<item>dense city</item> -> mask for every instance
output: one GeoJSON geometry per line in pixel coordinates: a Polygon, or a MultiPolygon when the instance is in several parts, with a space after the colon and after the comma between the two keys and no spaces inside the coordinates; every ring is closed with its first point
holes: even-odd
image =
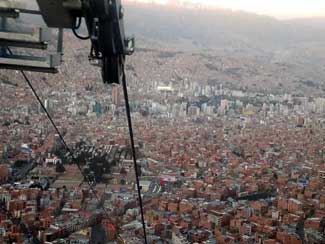
{"type": "MultiPolygon", "coordinates": [[[[138,168],[134,168],[125,111],[125,105],[122,86],[118,85],[108,86],[101,83],[98,69],[89,66],[86,49],[89,44],[76,41],[70,33],[65,33],[66,50],[62,67],[57,75],[27,72],[42,100],[68,145],[67,149],[18,71],[0,71],[0,220],[0,243],[107,244],[119,243],[142,244],[144,236],[136,184],[136,171],[140,176],[140,185],[148,243],[203,244],[325,244],[325,95],[285,88],[265,89],[228,82],[206,70],[203,74],[187,68],[184,60],[194,63],[198,52],[186,53],[141,47],[127,62],[126,67],[135,137],[138,168]],[[150,62],[156,62],[155,68],[149,70],[150,62]],[[162,64],[171,68],[159,70],[162,64]]],[[[231,70],[235,64],[220,57],[217,69],[231,70]]],[[[281,72],[273,75],[281,82],[281,72]]],[[[255,81],[262,78],[256,74],[255,81]]]]}
{"type": "MultiPolygon", "coordinates": [[[[301,243],[322,243],[324,239],[325,198],[324,131],[325,98],[297,96],[290,94],[265,94],[225,88],[221,85],[212,86],[184,80],[182,86],[174,87],[169,83],[152,83],[145,92],[137,93],[131,83],[132,97],[132,115],[134,119],[141,171],[141,188],[145,203],[145,216],[149,237],[152,243],[301,243]]],[[[97,93],[86,86],[84,99],[79,99],[72,94],[58,93],[44,100],[45,105],[54,115],[73,150],[85,170],[91,171],[97,183],[95,193],[84,179],[82,174],[67,155],[55,132],[47,122],[44,114],[34,101],[27,88],[13,87],[2,80],[1,92],[12,89],[18,101],[15,111],[5,106],[1,108],[1,146],[2,160],[0,177],[2,184],[0,197],[2,205],[1,222],[2,241],[22,243],[27,239],[36,238],[41,243],[87,243],[99,231],[105,243],[142,243],[142,229],[139,214],[133,169],[124,114],[123,92],[119,86],[112,87],[110,96],[97,97],[97,93]],[[110,211],[108,219],[98,207],[99,203],[110,211]],[[25,105],[32,102],[35,106],[25,105]]],[[[0,104],[9,103],[4,95],[0,104]]]]}

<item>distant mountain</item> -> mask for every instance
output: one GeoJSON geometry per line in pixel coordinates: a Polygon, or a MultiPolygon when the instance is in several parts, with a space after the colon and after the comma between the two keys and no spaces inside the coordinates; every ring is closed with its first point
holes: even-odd
{"type": "Polygon", "coordinates": [[[185,48],[191,47],[213,49],[229,47],[234,49],[257,48],[263,49],[286,48],[308,42],[325,42],[325,31],[320,32],[318,27],[321,27],[320,20],[310,21],[306,20],[296,21],[280,21],[274,18],[245,12],[226,10],[209,10],[174,8],[169,8],[164,6],[152,5],[126,5],[126,24],[128,31],[150,42],[154,41],[174,46],[176,43],[185,48]],[[315,25],[315,29],[309,27],[315,25]]]}
{"type": "MultiPolygon", "coordinates": [[[[214,84],[222,84],[237,88],[246,88],[259,91],[292,92],[324,96],[325,86],[325,18],[299,19],[281,21],[271,17],[244,12],[219,9],[220,10],[208,10],[177,8],[169,8],[165,6],[138,4],[125,4],[125,24],[127,33],[135,35],[138,50],[128,61],[132,64],[136,77],[140,77],[147,81],[154,80],[161,82],[178,81],[180,75],[192,80],[214,84]]],[[[83,60],[87,63],[88,48],[84,48],[72,59],[72,63],[83,60]]],[[[70,34],[65,44],[67,53],[69,49],[74,50],[78,44],[70,34]]],[[[33,18],[24,20],[39,24],[41,20],[33,18]]],[[[90,42],[84,42],[87,46],[90,42]]],[[[70,57],[66,54],[65,58],[70,57]]]]}
{"type": "MultiPolygon", "coordinates": [[[[304,94],[322,94],[325,90],[325,25],[322,18],[308,19],[300,19],[281,21],[274,18],[240,11],[222,10],[208,10],[177,8],[170,8],[163,6],[138,4],[138,5],[126,5],[126,24],[127,32],[137,35],[137,46],[166,51],[185,51],[184,54],[177,54],[175,58],[169,58],[168,62],[159,60],[159,55],[149,63],[145,65],[148,69],[144,69],[147,73],[153,70],[151,76],[155,77],[155,70],[169,70],[180,66],[180,60],[187,65],[178,73],[185,73],[190,70],[192,78],[198,80],[206,80],[212,83],[222,82],[226,85],[234,84],[235,86],[248,87],[249,89],[300,92],[304,94]],[[156,68],[154,62],[160,62],[156,68]],[[196,55],[201,52],[201,56],[196,55]]],[[[143,52],[137,61],[140,65],[143,52]]],[[[169,77],[167,72],[164,77],[169,77]]]]}
{"type": "Polygon", "coordinates": [[[311,18],[302,18],[294,19],[286,21],[287,22],[293,24],[302,26],[306,27],[310,27],[315,29],[319,29],[320,30],[325,31],[325,17],[315,17],[311,18]]]}
{"type": "MultiPolygon", "coordinates": [[[[180,49],[211,49],[248,50],[272,50],[282,48],[288,48],[310,42],[315,43],[325,43],[325,18],[303,19],[298,19],[287,21],[280,21],[271,17],[240,11],[234,11],[222,9],[212,9],[214,10],[203,9],[173,8],[161,5],[139,4],[126,3],[125,5],[126,13],[125,15],[127,32],[136,36],[141,45],[156,47],[166,47],[180,49]]],[[[43,24],[40,18],[33,16],[23,16],[25,21],[43,24]]],[[[36,0],[21,0],[32,8],[37,8],[36,0]]]]}

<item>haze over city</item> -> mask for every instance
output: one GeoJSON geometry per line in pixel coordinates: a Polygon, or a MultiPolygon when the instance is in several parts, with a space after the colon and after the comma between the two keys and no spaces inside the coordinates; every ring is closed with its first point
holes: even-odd
{"type": "Polygon", "coordinates": [[[117,0],[0,0],[0,244],[299,244],[325,244],[325,0],[121,0],[124,6],[123,12],[117,0]],[[126,36],[135,36],[135,47],[121,35],[124,24],[126,36]]]}
{"type": "Polygon", "coordinates": [[[240,10],[262,14],[270,15],[274,17],[287,19],[288,18],[313,17],[325,16],[325,1],[319,0],[284,0],[286,1],[278,0],[267,1],[255,0],[129,0],[132,2],[154,3],[159,4],[173,4],[177,3],[182,4],[197,4],[208,7],[217,7],[230,9],[235,10],[240,10]]]}

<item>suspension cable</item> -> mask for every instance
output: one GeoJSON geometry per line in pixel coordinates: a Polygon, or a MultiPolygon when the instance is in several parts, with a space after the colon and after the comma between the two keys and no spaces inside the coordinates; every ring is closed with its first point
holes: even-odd
{"type": "MultiPolygon", "coordinates": [[[[48,111],[44,105],[44,104],[37,93],[30,80],[27,76],[23,70],[20,71],[23,76],[30,89],[32,90],[33,94],[46,114],[48,119],[54,128],[65,148],[72,158],[72,159],[76,164],[80,172],[84,178],[87,182],[94,195],[100,206],[103,210],[107,217],[110,216],[108,212],[100,202],[101,202],[89,178],[83,171],[80,164],[76,159],[72,151],[66,142],[63,136],[53,120],[51,116],[48,111]]],[[[13,54],[10,48],[7,48],[8,51],[12,56],[13,54]]]]}
{"type": "MultiPolygon", "coordinates": [[[[135,148],[133,129],[128,94],[125,71],[123,66],[123,72],[122,83],[125,102],[126,113],[127,117],[130,138],[133,161],[136,179],[137,190],[139,201],[141,216],[142,223],[144,234],[144,238],[145,244],[148,244],[147,239],[146,227],[144,215],[144,210],[142,198],[141,193],[141,189],[139,177],[138,166],[135,148]]],[[[81,166],[75,157],[72,151],[66,142],[63,136],[58,128],[52,118],[36,91],[31,82],[23,70],[21,70],[21,74],[22,74],[26,82],[32,91],[35,97],[39,103],[46,114],[48,119],[52,125],[59,136],[60,139],[67,151],[70,155],[77,166],[82,175],[89,185],[90,188],[93,192],[96,199],[99,203],[101,202],[93,186],[88,177],[82,170],[81,166]]],[[[103,205],[99,204],[107,216],[107,218],[109,214],[103,205]]],[[[7,48],[10,54],[13,54],[9,47],[7,48]]]]}
{"type": "Polygon", "coordinates": [[[133,158],[134,168],[135,172],[137,189],[139,201],[141,215],[142,223],[144,234],[144,238],[145,244],[147,244],[146,223],[145,225],[144,212],[143,203],[141,193],[140,183],[139,178],[138,166],[135,148],[134,138],[132,122],[131,114],[130,109],[128,93],[126,81],[126,76],[125,71],[123,66],[122,71],[123,69],[122,80],[123,89],[125,104],[126,112],[128,124],[130,138],[132,154],[133,158]]]}

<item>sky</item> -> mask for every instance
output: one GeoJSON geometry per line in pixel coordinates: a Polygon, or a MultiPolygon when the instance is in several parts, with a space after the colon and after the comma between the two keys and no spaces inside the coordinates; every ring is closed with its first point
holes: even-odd
{"type": "Polygon", "coordinates": [[[325,0],[138,0],[136,1],[151,2],[155,1],[159,3],[163,3],[175,1],[183,2],[198,3],[205,5],[226,8],[236,10],[241,10],[258,13],[259,14],[264,14],[283,19],[289,18],[323,16],[325,17],[325,0]]]}

